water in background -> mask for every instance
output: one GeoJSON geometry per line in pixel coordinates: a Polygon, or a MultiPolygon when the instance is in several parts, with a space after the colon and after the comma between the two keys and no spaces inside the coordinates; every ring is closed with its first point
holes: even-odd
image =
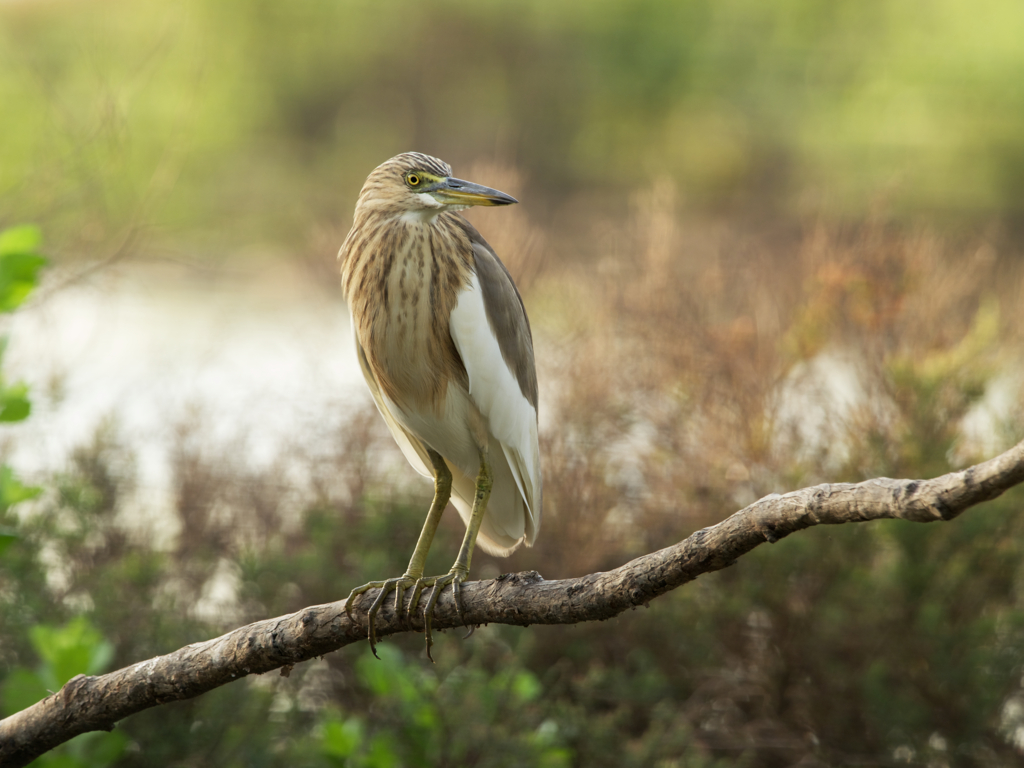
{"type": "Polygon", "coordinates": [[[8,462],[30,483],[66,466],[73,448],[90,442],[105,420],[113,419],[135,452],[139,492],[159,507],[170,481],[169,452],[176,427],[191,417],[200,419],[205,438],[218,445],[240,445],[247,455],[238,457],[256,463],[277,457],[285,440],[308,434],[312,451],[328,424],[338,425],[353,408],[364,407],[369,400],[355,359],[347,309],[339,297],[283,262],[270,262],[249,269],[212,273],[173,265],[120,265],[58,290],[46,291],[13,318],[4,369],[12,381],[23,380],[30,386],[34,412],[27,421],[3,429],[8,462]]]}

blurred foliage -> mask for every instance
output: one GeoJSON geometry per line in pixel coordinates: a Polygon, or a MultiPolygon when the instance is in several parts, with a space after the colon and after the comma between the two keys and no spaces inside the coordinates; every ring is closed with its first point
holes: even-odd
{"type": "Polygon", "coordinates": [[[39,228],[31,225],[25,225],[0,231],[0,312],[9,312],[20,306],[37,284],[39,271],[46,263],[46,259],[38,253],[42,240],[39,228]]]}
{"type": "Polygon", "coordinates": [[[0,208],[8,216],[42,222],[62,254],[118,252],[143,232],[165,243],[188,244],[191,256],[249,249],[263,242],[303,244],[311,227],[345,221],[358,188],[373,165],[410,148],[440,155],[460,168],[481,156],[516,160],[530,189],[513,191],[535,211],[566,212],[575,204],[620,207],[634,188],[663,177],[672,179],[694,205],[790,214],[827,210],[861,216],[881,192],[895,213],[930,215],[935,223],[1003,216],[1018,220],[1024,195],[1024,12],[1014,1],[893,3],[882,0],[790,0],[766,5],[749,0],[604,0],[586,4],[529,0],[512,5],[451,0],[426,4],[406,0],[278,3],[231,0],[141,4],[122,1],[7,3],[0,10],[0,102],[18,108],[0,147],[0,208]]]}
{"type": "MultiPolygon", "coordinates": [[[[41,243],[41,233],[36,226],[24,225],[0,231],[0,313],[12,312],[22,304],[37,284],[39,272],[48,261],[38,253],[41,243]]],[[[8,384],[0,373],[0,423],[21,421],[29,416],[31,409],[27,386],[23,384],[8,384]]],[[[7,337],[0,337],[0,362],[6,349],[7,337]]]]}
{"type": "MultiPolygon", "coordinates": [[[[389,638],[376,661],[362,644],[294,668],[288,677],[266,674],[127,718],[108,748],[98,741],[53,754],[76,765],[305,766],[759,766],[892,764],[1014,766],[1024,753],[1024,519],[1020,488],[950,523],[925,526],[894,521],[809,530],[755,551],[736,564],[612,621],[568,627],[483,627],[468,639],[440,633],[430,665],[420,636],[389,638]]],[[[1018,371],[1022,278],[987,246],[908,236],[871,221],[849,231],[813,228],[796,247],[755,244],[767,256],[751,259],[749,243],[680,238],[679,220],[661,189],[638,200],[633,221],[614,235],[625,255],[558,271],[540,269],[527,299],[551,325],[579,323],[586,331],[558,350],[565,368],[545,406],[553,414],[544,434],[546,506],[543,534],[535,547],[502,561],[476,553],[474,577],[535,567],[548,579],[594,572],[673,542],[762,495],[818,482],[887,476],[928,477],[966,464],[1024,435],[1024,399],[993,414],[988,398],[995,384],[1018,371]],[[979,437],[967,425],[988,412],[992,418],[979,437]],[[693,251],[696,263],[674,257],[677,248],[693,251]],[[855,394],[836,400],[836,381],[855,394]],[[554,294],[565,306],[545,314],[554,294]]],[[[135,517],[136,453],[115,418],[104,425],[23,514],[4,509],[0,524],[17,535],[0,559],[0,685],[7,711],[76,672],[128,665],[255,620],[341,598],[352,585],[403,571],[428,501],[397,486],[393,447],[372,410],[354,412],[330,434],[331,455],[309,458],[309,435],[299,435],[268,468],[247,465],[238,446],[219,446],[198,409],[174,430],[167,518],[174,535],[150,533],[135,517]]],[[[442,523],[427,567],[443,573],[462,536],[454,515],[442,523]]]]}
{"type": "MultiPolygon", "coordinates": [[[[62,627],[39,625],[32,627],[30,634],[33,649],[42,661],[34,671],[20,666],[13,668],[6,677],[2,687],[4,714],[9,715],[31,705],[59,689],[77,674],[95,675],[106,671],[113,654],[113,648],[84,616],[78,616],[62,627]]],[[[128,743],[128,737],[122,732],[90,732],[79,736],[38,759],[33,765],[49,768],[100,768],[114,764],[123,753],[128,743]]]]}
{"type": "MultiPolygon", "coordinates": [[[[522,284],[537,334],[544,400],[545,524],[538,546],[503,562],[477,554],[474,577],[534,567],[550,579],[597,571],[672,542],[765,494],[823,481],[941,474],[1024,437],[1024,406],[1018,393],[1024,293],[1013,226],[972,234],[993,219],[1018,224],[1024,181],[1024,11],[1007,0],[979,4],[725,0],[471,3],[464,0],[319,3],[90,1],[0,5],[0,103],[17,108],[0,145],[0,217],[42,222],[61,256],[111,260],[138,255],[143,237],[200,258],[276,245],[336,251],[355,194],[372,165],[409,148],[434,153],[528,202],[521,211],[472,213],[522,284]],[[746,215],[779,225],[765,238],[742,225],[746,215]],[[1017,393],[994,415],[992,392],[1001,386],[1017,393]],[[878,196],[898,229],[877,215],[878,196]]],[[[441,635],[429,666],[419,637],[389,639],[376,663],[365,646],[132,716],[109,738],[91,734],[46,757],[50,765],[326,766],[455,765],[627,766],[1018,765],[1024,752],[1023,494],[1018,490],[947,525],[888,523],[803,532],[614,621],[570,627],[482,628],[470,639],[441,635]]],[[[136,496],[136,449],[113,416],[38,492],[0,467],[0,690],[5,713],[75,674],[128,665],[254,620],[337,599],[365,581],[402,572],[422,521],[427,499],[396,489],[393,452],[373,412],[364,412],[337,428],[330,461],[310,460],[303,434],[270,467],[252,468],[212,437],[200,412],[174,432],[167,534],[148,530],[136,496]]],[[[38,230],[23,227],[0,235],[0,310],[15,309],[38,277],[38,230]]],[[[457,520],[444,521],[427,567],[445,571],[462,535],[457,520]]],[[[29,415],[25,388],[0,381],[0,421],[29,415]]]]}
{"type": "MultiPolygon", "coordinates": [[[[60,628],[39,623],[30,628],[27,639],[42,662],[34,669],[16,666],[9,667],[0,684],[0,710],[5,716],[21,710],[60,688],[78,673],[95,674],[104,671],[113,654],[113,648],[82,615],[60,628]]],[[[0,312],[8,313],[21,306],[38,284],[39,272],[48,262],[39,252],[42,241],[40,229],[31,224],[0,230],[0,312]]],[[[122,733],[90,733],[84,734],[41,758],[36,764],[53,768],[79,768],[108,766],[117,760],[127,744],[128,738],[122,733]]],[[[12,564],[19,554],[18,545],[24,546],[11,508],[18,504],[37,498],[43,489],[24,485],[9,467],[0,465],[0,559],[9,548],[14,550],[12,564]]],[[[7,384],[0,372],[0,422],[19,422],[29,417],[31,410],[26,384],[7,384]]],[[[5,592],[30,585],[38,572],[30,572],[28,582],[9,583],[6,579],[0,582],[0,589],[5,592]]],[[[0,360],[8,340],[3,336],[0,340],[0,360]]]]}
{"type": "MultiPolygon", "coordinates": [[[[10,468],[6,466],[0,466],[0,522],[6,517],[12,505],[35,498],[39,495],[41,489],[24,485],[18,479],[10,468]]],[[[17,538],[15,528],[0,525],[0,556],[3,556],[4,552],[17,538]]]]}
{"type": "MultiPolygon", "coordinates": [[[[11,312],[22,304],[37,284],[39,271],[48,261],[38,253],[41,243],[41,234],[37,226],[23,225],[0,230],[0,313],[11,312]]],[[[23,485],[8,466],[0,466],[0,558],[17,537],[15,529],[3,523],[12,505],[34,498],[40,493],[40,489],[23,485]]],[[[23,421],[31,413],[31,403],[28,397],[28,388],[24,383],[8,384],[0,370],[0,423],[23,421]]],[[[0,337],[0,364],[7,344],[7,337],[0,337]]]]}

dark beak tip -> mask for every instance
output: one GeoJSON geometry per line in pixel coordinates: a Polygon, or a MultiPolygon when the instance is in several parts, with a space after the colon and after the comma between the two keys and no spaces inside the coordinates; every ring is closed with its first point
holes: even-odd
{"type": "Polygon", "coordinates": [[[519,203],[517,199],[501,191],[476,183],[452,177],[446,179],[446,186],[453,192],[476,196],[479,201],[472,204],[479,205],[503,206],[519,203]]]}

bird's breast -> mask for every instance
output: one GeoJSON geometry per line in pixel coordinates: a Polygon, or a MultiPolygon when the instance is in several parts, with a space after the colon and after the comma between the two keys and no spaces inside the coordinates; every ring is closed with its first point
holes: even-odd
{"type": "Polygon", "coordinates": [[[466,387],[468,383],[465,370],[451,337],[449,321],[460,292],[470,281],[468,260],[462,251],[468,250],[455,234],[435,224],[395,221],[390,225],[400,236],[368,246],[368,252],[362,255],[364,274],[348,292],[358,337],[371,371],[386,396],[401,407],[442,412],[448,384],[453,381],[466,387]]]}

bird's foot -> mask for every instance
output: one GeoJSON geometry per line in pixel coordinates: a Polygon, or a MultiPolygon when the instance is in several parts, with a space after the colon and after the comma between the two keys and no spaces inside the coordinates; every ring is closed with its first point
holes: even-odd
{"type": "Polygon", "coordinates": [[[410,610],[416,605],[425,586],[423,578],[417,578],[407,573],[402,576],[380,581],[374,581],[353,589],[346,600],[345,605],[345,612],[351,620],[351,609],[357,597],[372,589],[380,589],[379,593],[367,612],[368,638],[373,655],[378,658],[375,648],[376,644],[376,635],[375,630],[376,618],[387,597],[391,592],[395,592],[395,614],[400,617],[404,606],[404,594],[410,588],[414,589],[413,599],[410,605],[410,610]]]}
{"type": "Polygon", "coordinates": [[[405,607],[404,598],[406,592],[412,588],[412,596],[408,606],[409,615],[418,606],[424,589],[432,587],[424,611],[424,631],[428,658],[433,662],[431,653],[432,641],[431,624],[435,607],[441,593],[446,586],[451,585],[458,615],[461,617],[463,610],[461,590],[461,583],[467,580],[468,573],[454,566],[449,573],[442,576],[417,578],[406,573],[402,576],[380,581],[374,581],[353,589],[345,602],[345,612],[351,620],[351,610],[357,597],[373,589],[380,590],[367,612],[368,638],[373,655],[378,658],[376,651],[376,618],[390,592],[395,592],[395,614],[400,617],[405,607]]]}
{"type": "Polygon", "coordinates": [[[461,585],[468,578],[468,572],[456,565],[447,575],[421,580],[433,582],[431,591],[424,609],[424,630],[427,656],[433,662],[431,653],[432,641],[431,625],[435,606],[439,597],[445,586],[451,584],[457,612],[461,619],[463,611],[461,585]]]}

